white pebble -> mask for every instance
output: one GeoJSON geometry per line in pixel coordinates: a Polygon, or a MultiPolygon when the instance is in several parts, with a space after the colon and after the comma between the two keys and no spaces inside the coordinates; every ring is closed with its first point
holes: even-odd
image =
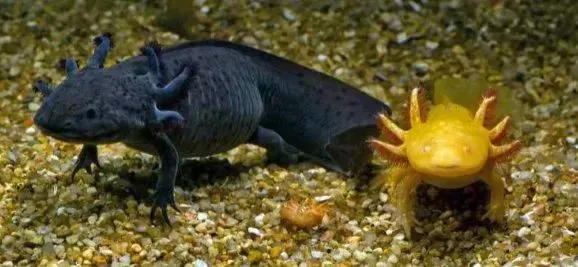
{"type": "Polygon", "coordinates": [[[317,56],[317,59],[322,62],[326,61],[328,59],[327,55],[321,54],[317,56]]]}
{"type": "Polygon", "coordinates": [[[431,50],[436,50],[434,49],[438,48],[439,44],[438,42],[428,41],[427,40],[425,44],[426,48],[427,48],[431,50]]]}
{"type": "Polygon", "coordinates": [[[262,225],[263,223],[263,221],[265,214],[262,213],[256,216],[255,217],[254,219],[255,221],[258,225],[262,225]]]}
{"type": "Polygon", "coordinates": [[[284,18],[290,21],[292,21],[296,19],[296,17],[295,13],[291,10],[287,8],[284,8],[283,11],[284,18]]]}
{"type": "Polygon", "coordinates": [[[384,193],[380,193],[379,196],[380,201],[384,203],[386,203],[388,200],[388,194],[384,193]]]}
{"type": "Polygon", "coordinates": [[[194,266],[197,267],[208,267],[207,263],[206,263],[202,260],[198,259],[194,262],[194,266]]]}
{"type": "Polygon", "coordinates": [[[367,257],[367,254],[365,252],[361,251],[355,251],[353,254],[355,259],[361,262],[365,261],[367,257]]]}
{"type": "Polygon", "coordinates": [[[575,144],[577,140],[577,138],[572,136],[570,137],[566,137],[566,141],[570,144],[575,144]]]}
{"type": "Polygon", "coordinates": [[[391,255],[389,256],[387,261],[390,263],[394,263],[394,264],[398,262],[398,259],[396,255],[391,255]]]}
{"type": "Polygon", "coordinates": [[[258,229],[257,228],[249,227],[248,230],[249,233],[257,236],[261,237],[263,236],[262,232],[258,229]]]}
{"type": "Polygon", "coordinates": [[[323,196],[314,197],[316,198],[314,199],[318,202],[323,202],[328,200],[332,198],[331,196],[325,195],[323,196]]]}
{"type": "Polygon", "coordinates": [[[202,221],[206,220],[208,218],[208,214],[203,212],[199,212],[201,213],[198,213],[197,218],[197,220],[202,221]]]}
{"type": "Polygon", "coordinates": [[[32,127],[28,127],[25,131],[25,133],[31,135],[35,133],[36,132],[34,126],[30,126],[32,127]]]}
{"type": "Polygon", "coordinates": [[[280,255],[281,258],[286,260],[286,258],[287,260],[289,256],[288,255],[286,252],[282,252],[280,255]]]}
{"type": "Polygon", "coordinates": [[[409,39],[407,33],[403,32],[401,33],[400,33],[396,36],[396,40],[398,44],[401,44],[405,42],[409,39]]]}
{"type": "Polygon", "coordinates": [[[311,251],[311,254],[312,258],[317,259],[321,259],[323,256],[323,252],[319,251],[311,251]]]}

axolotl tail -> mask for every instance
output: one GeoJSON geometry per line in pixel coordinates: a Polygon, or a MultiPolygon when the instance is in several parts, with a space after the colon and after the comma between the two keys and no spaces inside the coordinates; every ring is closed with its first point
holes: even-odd
{"type": "Polygon", "coordinates": [[[367,144],[368,139],[379,135],[376,125],[376,113],[392,114],[388,106],[357,89],[329,77],[324,77],[317,73],[309,73],[301,77],[297,76],[290,79],[279,79],[268,86],[264,85],[260,88],[265,104],[265,114],[261,122],[261,126],[274,130],[288,143],[307,154],[311,158],[331,169],[347,175],[357,175],[372,158],[372,153],[367,144]],[[314,78],[309,75],[319,76],[314,78]]]}
{"type": "Polygon", "coordinates": [[[392,114],[390,108],[384,103],[353,87],[330,76],[260,50],[240,45],[217,41],[204,41],[216,45],[222,45],[246,55],[257,61],[263,67],[259,79],[259,89],[264,106],[264,112],[260,126],[276,133],[287,143],[301,151],[308,157],[335,171],[348,175],[354,175],[360,172],[372,157],[372,152],[367,145],[367,141],[370,137],[379,135],[376,125],[376,113],[392,114]]]}

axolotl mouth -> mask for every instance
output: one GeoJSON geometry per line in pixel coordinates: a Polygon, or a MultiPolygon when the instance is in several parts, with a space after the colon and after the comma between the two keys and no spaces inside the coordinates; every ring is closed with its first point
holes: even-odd
{"type": "Polygon", "coordinates": [[[50,128],[37,124],[36,125],[43,134],[50,136],[58,140],[72,143],[85,144],[101,144],[118,142],[122,138],[122,134],[116,131],[107,131],[99,133],[93,134],[82,133],[73,131],[65,130],[67,129],[50,128]]]}
{"type": "Polygon", "coordinates": [[[37,128],[44,134],[59,140],[72,143],[93,144],[101,144],[119,142],[125,134],[114,126],[114,130],[102,130],[111,128],[107,127],[100,127],[100,130],[78,130],[73,128],[71,124],[65,123],[61,125],[53,123],[43,118],[46,118],[38,113],[34,118],[34,122],[37,128]]]}

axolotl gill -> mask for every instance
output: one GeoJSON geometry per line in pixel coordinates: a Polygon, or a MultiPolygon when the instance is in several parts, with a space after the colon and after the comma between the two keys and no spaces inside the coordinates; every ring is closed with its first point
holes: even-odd
{"type": "Polygon", "coordinates": [[[132,148],[158,156],[161,164],[150,219],[154,222],[155,211],[160,208],[165,221],[170,225],[167,209],[169,205],[177,211],[174,194],[175,181],[181,158],[202,157],[224,152],[242,144],[250,143],[266,148],[268,161],[285,164],[304,160],[312,160],[333,171],[352,176],[358,174],[369,162],[373,154],[365,141],[370,137],[379,135],[375,119],[377,113],[392,113],[386,104],[355,88],[330,76],[258,49],[226,41],[214,40],[194,41],[163,48],[152,42],[141,48],[142,54],[119,62],[109,68],[104,68],[105,59],[113,44],[111,34],[106,33],[94,38],[95,49],[86,66],[81,70],[72,58],[63,59],[63,64],[67,78],[55,88],[39,80],[33,87],[46,97],[34,118],[35,125],[45,134],[66,142],[83,144],[71,176],[81,169],[86,169],[90,174],[93,164],[99,167],[97,145],[121,142],[132,148]]]}
{"type": "Polygon", "coordinates": [[[521,148],[521,140],[516,140],[509,143],[500,144],[506,135],[506,130],[511,119],[507,115],[491,129],[484,128],[492,116],[492,111],[497,99],[490,89],[484,96],[475,114],[464,107],[451,102],[449,98],[431,107],[426,117],[424,102],[424,90],[416,87],[410,93],[409,114],[410,129],[403,130],[384,114],[379,115],[379,127],[384,135],[390,137],[391,142],[383,142],[376,138],[370,139],[370,144],[377,153],[394,163],[384,174],[375,178],[374,186],[392,187],[393,199],[400,214],[402,225],[407,236],[411,236],[411,228],[415,219],[412,212],[415,199],[414,191],[421,182],[447,189],[460,188],[481,180],[490,187],[490,201],[487,212],[484,216],[494,222],[502,222],[506,206],[504,197],[505,187],[497,167],[521,148]]]}

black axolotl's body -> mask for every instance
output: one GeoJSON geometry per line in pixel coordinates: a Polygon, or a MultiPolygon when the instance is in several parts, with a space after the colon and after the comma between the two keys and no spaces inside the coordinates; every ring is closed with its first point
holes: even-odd
{"type": "Polygon", "coordinates": [[[390,113],[389,107],[359,90],[329,76],[259,50],[229,42],[216,40],[191,42],[161,50],[152,44],[142,48],[143,54],[121,62],[107,69],[102,67],[106,55],[112,44],[109,34],[105,34],[95,39],[97,46],[94,54],[84,69],[80,70],[71,58],[63,61],[69,77],[54,90],[40,81],[35,88],[47,96],[35,118],[35,123],[43,133],[64,141],[84,144],[72,175],[82,168],[89,170],[92,163],[98,165],[96,145],[121,142],[131,147],[160,157],[161,167],[151,219],[159,206],[168,222],[166,208],[168,204],[176,209],[174,198],[174,182],[180,158],[206,156],[226,151],[245,143],[251,143],[267,148],[270,161],[289,163],[303,157],[313,160],[332,170],[348,175],[356,175],[369,161],[372,154],[365,141],[370,137],[378,135],[375,116],[379,112],[390,113]]]}

